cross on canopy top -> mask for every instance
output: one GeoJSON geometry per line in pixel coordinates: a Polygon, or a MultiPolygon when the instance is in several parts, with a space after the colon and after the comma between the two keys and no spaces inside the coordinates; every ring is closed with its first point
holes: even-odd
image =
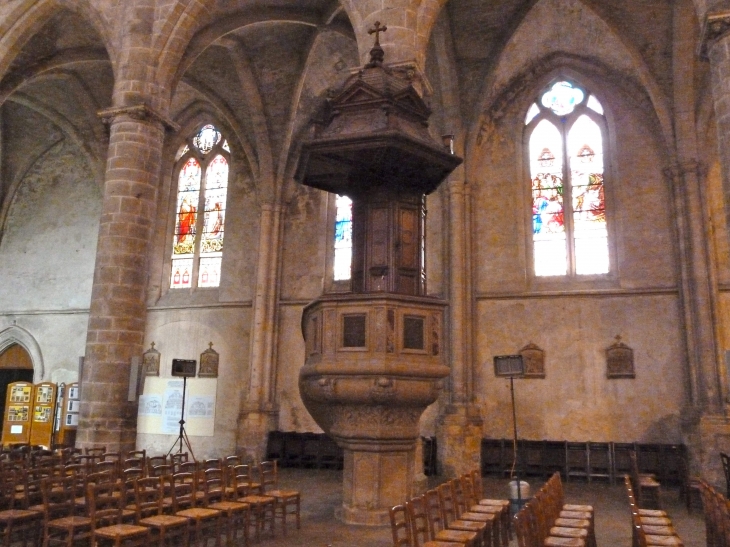
{"type": "Polygon", "coordinates": [[[379,36],[380,32],[384,32],[387,31],[387,26],[383,25],[382,27],[379,21],[376,21],[374,27],[374,28],[368,30],[368,34],[375,34],[375,41],[374,46],[379,46],[379,36]]]}

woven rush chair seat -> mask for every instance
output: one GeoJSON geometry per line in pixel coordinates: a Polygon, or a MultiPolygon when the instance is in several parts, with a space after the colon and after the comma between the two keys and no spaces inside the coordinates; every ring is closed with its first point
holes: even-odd
{"type": "Polygon", "coordinates": [[[429,524],[434,532],[442,530],[448,530],[468,532],[477,534],[475,545],[478,547],[490,547],[491,539],[486,523],[458,519],[454,516],[445,512],[440,499],[436,490],[428,490],[424,495],[424,500],[429,524]]]}

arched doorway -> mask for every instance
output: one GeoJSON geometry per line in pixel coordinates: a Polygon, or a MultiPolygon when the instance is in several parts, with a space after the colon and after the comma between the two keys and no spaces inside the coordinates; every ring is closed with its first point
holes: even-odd
{"type": "MultiPolygon", "coordinates": [[[[20,344],[13,344],[0,354],[0,400],[2,404],[0,411],[4,413],[7,388],[8,384],[19,381],[33,382],[34,371],[32,360],[28,352],[20,344]]],[[[0,420],[0,434],[2,431],[2,426],[3,420],[0,420]]]]}

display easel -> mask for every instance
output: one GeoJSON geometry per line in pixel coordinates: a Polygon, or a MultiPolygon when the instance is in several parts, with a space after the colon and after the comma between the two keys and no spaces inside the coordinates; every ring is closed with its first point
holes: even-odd
{"type": "Polygon", "coordinates": [[[3,446],[7,446],[15,444],[27,444],[30,442],[31,424],[31,410],[33,391],[33,384],[26,382],[15,382],[8,385],[7,389],[6,404],[3,416],[3,429],[1,442],[3,446]]]}
{"type": "Polygon", "coordinates": [[[57,385],[50,382],[43,382],[33,386],[32,406],[33,410],[31,421],[30,434],[30,444],[34,446],[41,446],[50,449],[53,443],[53,437],[54,413],[56,405],[57,385]]]}
{"type": "Polygon", "coordinates": [[[55,441],[56,444],[64,446],[74,446],[76,437],[80,404],[78,382],[61,385],[64,387],[59,389],[58,406],[61,414],[57,417],[57,427],[55,441]]]}

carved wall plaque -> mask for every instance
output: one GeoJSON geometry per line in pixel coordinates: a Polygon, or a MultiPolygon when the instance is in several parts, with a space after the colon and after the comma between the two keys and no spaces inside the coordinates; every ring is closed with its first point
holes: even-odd
{"type": "Polygon", "coordinates": [[[621,337],[617,334],[615,343],[606,349],[607,373],[607,378],[635,378],[633,350],[621,341],[621,337]]]}
{"type": "Polygon", "coordinates": [[[545,352],[540,347],[533,343],[529,343],[521,349],[519,353],[522,355],[524,364],[524,378],[545,378],[545,352]]]}
{"type": "Polygon", "coordinates": [[[143,373],[147,376],[159,376],[160,364],[160,352],[154,348],[155,344],[153,341],[151,344],[151,348],[143,354],[143,373]]]}
{"type": "Polygon", "coordinates": [[[212,349],[213,343],[209,341],[209,348],[200,354],[200,367],[198,377],[211,377],[218,378],[219,357],[219,353],[212,349]]]}

